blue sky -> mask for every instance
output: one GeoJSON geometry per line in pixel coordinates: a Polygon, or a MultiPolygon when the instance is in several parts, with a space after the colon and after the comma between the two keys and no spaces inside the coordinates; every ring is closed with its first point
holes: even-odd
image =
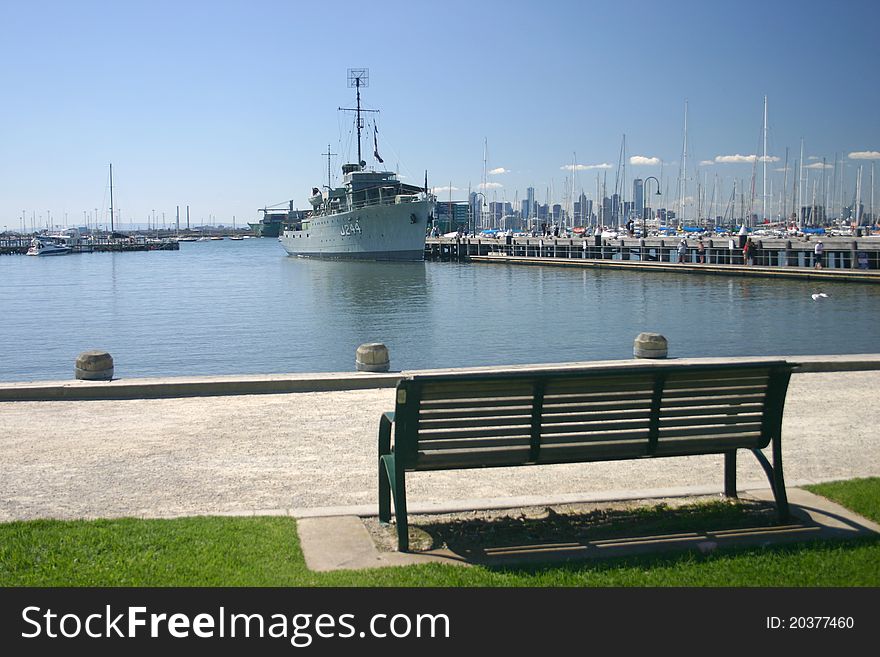
{"type": "MultiPolygon", "coordinates": [[[[845,156],[848,194],[852,194],[857,166],[865,165],[865,190],[871,159],[848,159],[848,153],[880,151],[880,77],[876,72],[880,42],[880,2],[567,2],[269,2],[7,2],[0,5],[0,89],[0,227],[19,228],[21,214],[73,225],[96,208],[107,223],[107,168],[114,162],[114,196],[126,223],[164,212],[171,223],[176,207],[190,205],[194,223],[254,220],[258,207],[291,199],[302,209],[312,186],[326,182],[326,147],[332,147],[334,173],[351,152],[350,117],[336,110],[355,101],[345,79],[348,67],[368,67],[371,85],[363,92],[365,107],[378,109],[379,151],[388,166],[419,185],[427,168],[431,186],[455,188],[454,199],[482,184],[484,139],[488,145],[488,164],[489,200],[521,200],[531,184],[542,203],[550,187],[561,202],[569,165],[613,165],[606,173],[613,186],[622,134],[627,134],[627,156],[662,159],[664,184],[673,193],[681,159],[684,103],[689,105],[689,180],[718,178],[728,192],[734,179],[749,181],[752,164],[715,163],[716,156],[760,154],[763,95],[769,102],[769,154],[781,159],[769,166],[778,191],[785,148],[797,159],[802,136],[808,158],[845,156]]],[[[576,187],[595,197],[597,168],[577,172],[576,187]]],[[[660,165],[627,165],[627,177],[661,175],[660,165]]]]}

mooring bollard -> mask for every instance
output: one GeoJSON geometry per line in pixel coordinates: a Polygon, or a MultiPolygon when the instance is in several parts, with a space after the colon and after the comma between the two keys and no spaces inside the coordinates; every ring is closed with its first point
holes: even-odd
{"type": "Polygon", "coordinates": [[[634,341],[633,353],[635,358],[647,358],[662,359],[667,358],[668,348],[667,338],[657,333],[643,332],[638,335],[634,341]]]}
{"type": "Polygon", "coordinates": [[[112,357],[108,352],[97,350],[80,353],[75,362],[75,378],[85,380],[111,380],[114,372],[114,366],[112,357]]]}
{"type": "Polygon", "coordinates": [[[372,372],[388,372],[390,367],[389,353],[387,347],[381,343],[369,343],[358,346],[356,353],[356,368],[359,371],[372,372]]]}

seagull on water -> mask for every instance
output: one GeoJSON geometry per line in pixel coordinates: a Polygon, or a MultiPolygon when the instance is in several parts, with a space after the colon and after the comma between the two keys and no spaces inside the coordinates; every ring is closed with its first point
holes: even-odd
{"type": "Polygon", "coordinates": [[[828,296],[830,296],[823,292],[819,292],[821,293],[815,293],[811,295],[811,298],[815,301],[819,300],[821,298],[828,298],[828,296]]]}

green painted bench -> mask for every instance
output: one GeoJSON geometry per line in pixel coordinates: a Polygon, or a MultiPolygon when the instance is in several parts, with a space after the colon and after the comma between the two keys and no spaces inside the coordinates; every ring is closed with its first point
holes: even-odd
{"type": "Polygon", "coordinates": [[[382,415],[379,427],[379,520],[390,523],[392,497],[396,518],[399,550],[408,551],[408,526],[406,504],[406,472],[516,466],[713,454],[724,454],[724,494],[736,497],[736,449],[749,449],[755,454],[769,479],[781,521],[789,516],[783,476],[780,435],[785,397],[793,365],[781,360],[745,360],[722,364],[651,361],[580,367],[552,367],[415,375],[404,377],[397,386],[395,412],[382,415]],[[760,450],[772,444],[772,465],[760,450]]]}

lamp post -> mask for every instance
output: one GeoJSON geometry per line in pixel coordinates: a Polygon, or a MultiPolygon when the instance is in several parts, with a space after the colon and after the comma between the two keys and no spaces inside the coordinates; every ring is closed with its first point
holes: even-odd
{"type": "Polygon", "coordinates": [[[659,180],[653,176],[649,176],[645,178],[644,185],[644,191],[642,201],[643,201],[642,208],[642,240],[647,236],[646,227],[646,211],[647,184],[649,180],[654,180],[657,185],[657,190],[656,195],[661,196],[659,180]]]}

